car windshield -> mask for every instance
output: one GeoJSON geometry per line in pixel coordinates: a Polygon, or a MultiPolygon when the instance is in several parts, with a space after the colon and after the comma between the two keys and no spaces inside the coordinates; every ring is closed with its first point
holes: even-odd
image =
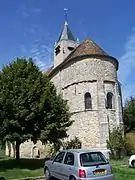
{"type": "Polygon", "coordinates": [[[81,166],[85,166],[84,167],[88,166],[101,165],[108,164],[108,162],[104,155],[100,152],[87,152],[89,153],[84,153],[80,154],[80,160],[81,166]]]}

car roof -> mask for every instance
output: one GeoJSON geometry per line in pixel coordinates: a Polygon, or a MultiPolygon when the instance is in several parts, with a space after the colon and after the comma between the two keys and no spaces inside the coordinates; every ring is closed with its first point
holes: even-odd
{"type": "Polygon", "coordinates": [[[80,153],[78,154],[84,153],[97,152],[101,152],[97,150],[93,150],[83,149],[68,149],[66,150],[62,150],[65,152],[80,153]]]}

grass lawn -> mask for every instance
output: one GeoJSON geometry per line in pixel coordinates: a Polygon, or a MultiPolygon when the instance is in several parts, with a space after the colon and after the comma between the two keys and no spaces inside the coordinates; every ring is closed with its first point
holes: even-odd
{"type": "Polygon", "coordinates": [[[11,158],[8,157],[4,155],[4,151],[0,150],[0,180],[17,179],[19,180],[20,178],[29,177],[43,176],[44,175],[43,173],[44,159],[20,159],[20,160],[18,163],[15,159],[11,158]]]}
{"type": "Polygon", "coordinates": [[[117,161],[111,160],[110,162],[112,165],[115,176],[115,179],[118,180],[135,180],[135,168],[129,168],[128,164],[128,160],[126,157],[125,159],[120,161],[121,160],[117,161]]]}
{"type": "Polygon", "coordinates": [[[43,173],[44,161],[46,160],[42,159],[20,159],[18,162],[14,159],[0,159],[0,180],[2,180],[2,177],[6,179],[4,180],[11,179],[15,179],[15,178],[17,179],[27,177],[31,177],[42,176],[45,174],[43,173]]]}
{"type": "Polygon", "coordinates": [[[1,172],[0,173],[0,180],[2,180],[1,178],[3,178],[3,180],[14,179],[18,179],[19,180],[19,178],[32,177],[43,176],[43,168],[38,169],[34,170],[24,169],[14,168],[12,169],[11,169],[1,172]]]}

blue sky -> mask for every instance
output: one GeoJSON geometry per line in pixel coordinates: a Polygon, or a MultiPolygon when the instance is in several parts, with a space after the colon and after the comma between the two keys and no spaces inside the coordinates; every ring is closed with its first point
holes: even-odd
{"type": "Polygon", "coordinates": [[[87,37],[89,37],[102,47],[105,51],[119,60],[120,66],[118,74],[122,85],[124,99],[132,95],[135,95],[135,78],[134,74],[135,68],[135,12],[134,10],[135,4],[134,0],[86,0],[81,1],[77,0],[25,0],[21,1],[17,0],[1,0],[0,4],[0,68],[1,68],[17,57],[32,57],[42,70],[48,68],[53,62],[53,47],[54,43],[58,38],[64,22],[64,12],[63,10],[65,7],[69,9],[68,14],[68,23],[75,37],[83,40],[87,37]]]}

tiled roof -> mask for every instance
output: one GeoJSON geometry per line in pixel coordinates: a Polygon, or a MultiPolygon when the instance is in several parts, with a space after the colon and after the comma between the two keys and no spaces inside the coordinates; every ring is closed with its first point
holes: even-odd
{"type": "Polygon", "coordinates": [[[78,56],[87,55],[103,55],[108,56],[108,54],[104,51],[94,42],[90,39],[87,39],[77,47],[66,59],[67,60],[78,56]]]}
{"type": "Polygon", "coordinates": [[[44,70],[44,74],[48,74],[47,75],[53,70],[53,66],[49,67],[45,72],[44,70]]]}
{"type": "Polygon", "coordinates": [[[71,61],[75,58],[81,56],[88,56],[86,55],[91,56],[106,56],[112,59],[116,62],[116,66],[117,66],[116,68],[118,69],[118,63],[117,59],[116,59],[113,57],[109,55],[103,50],[94,42],[90,39],[87,38],[87,39],[80,44],[76,49],[69,54],[69,55],[61,64],[54,68],[51,68],[48,72],[48,73],[50,76],[60,68],[64,66],[64,65],[70,61],[71,61]]]}

